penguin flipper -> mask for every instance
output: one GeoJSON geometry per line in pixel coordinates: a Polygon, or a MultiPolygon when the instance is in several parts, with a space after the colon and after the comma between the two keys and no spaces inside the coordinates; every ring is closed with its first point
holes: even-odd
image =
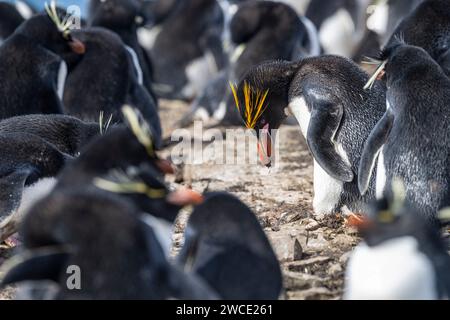
{"type": "Polygon", "coordinates": [[[336,133],[340,126],[343,115],[343,106],[340,104],[333,104],[322,100],[314,102],[314,107],[312,111],[306,139],[309,148],[318,164],[332,177],[338,180],[346,182],[351,182],[354,177],[350,164],[337,152],[335,143],[333,140],[336,133]]]}
{"type": "Polygon", "coordinates": [[[37,170],[31,166],[30,166],[17,169],[0,178],[0,241],[4,240],[14,233],[16,228],[14,221],[14,215],[19,207],[22,199],[22,194],[26,181],[26,180],[37,170]]]}
{"type": "Polygon", "coordinates": [[[0,273],[3,276],[0,283],[0,287],[4,287],[8,285],[25,281],[51,280],[57,282],[68,258],[70,253],[66,248],[60,247],[45,247],[47,248],[35,249],[30,251],[26,251],[19,254],[7,261],[2,269],[6,269],[0,273]]]}
{"type": "Polygon", "coordinates": [[[375,163],[377,157],[382,147],[385,143],[388,137],[392,127],[394,119],[394,116],[390,110],[388,109],[384,115],[379,121],[374,128],[368,138],[365,144],[361,157],[358,172],[358,187],[361,194],[364,195],[367,191],[375,163]]]}

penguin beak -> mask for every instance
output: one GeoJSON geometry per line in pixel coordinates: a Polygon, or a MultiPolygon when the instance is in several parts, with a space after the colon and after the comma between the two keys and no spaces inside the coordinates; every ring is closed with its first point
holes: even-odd
{"type": "Polygon", "coordinates": [[[167,174],[173,174],[175,173],[175,169],[171,162],[169,160],[163,159],[157,159],[155,163],[156,166],[162,173],[167,174]]]}
{"type": "Polygon", "coordinates": [[[189,205],[196,205],[201,204],[204,200],[204,198],[201,194],[190,189],[180,189],[169,194],[166,199],[168,203],[179,206],[183,207],[189,205]]]}
{"type": "Polygon", "coordinates": [[[84,43],[79,40],[75,38],[71,38],[68,43],[72,51],[77,54],[80,55],[84,54],[86,50],[84,43]]]}
{"type": "Polygon", "coordinates": [[[269,128],[269,124],[266,124],[263,128],[259,134],[258,140],[258,152],[260,160],[263,165],[267,167],[271,167],[272,145],[272,140],[270,134],[269,128]]]}

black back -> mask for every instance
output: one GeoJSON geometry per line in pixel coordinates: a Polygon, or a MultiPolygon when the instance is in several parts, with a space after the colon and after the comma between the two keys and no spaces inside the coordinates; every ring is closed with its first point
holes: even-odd
{"type": "Polygon", "coordinates": [[[190,217],[187,224],[187,233],[194,232],[196,239],[192,247],[188,240],[179,258],[193,271],[206,280],[211,287],[215,289],[223,299],[277,299],[281,293],[282,281],[280,266],[271,246],[254,213],[238,199],[226,193],[212,193],[206,195],[205,202],[196,207],[190,217]]]}
{"type": "Polygon", "coordinates": [[[66,58],[70,72],[66,81],[64,97],[64,111],[68,114],[90,121],[98,121],[103,110],[105,123],[112,115],[112,123],[123,122],[121,108],[125,103],[138,109],[152,128],[155,140],[159,143],[161,136],[161,125],[157,112],[156,101],[149,95],[147,91],[138,81],[131,55],[118,36],[103,28],[88,28],[72,33],[86,45],[86,53],[80,59],[75,53],[66,58]]]}
{"type": "Polygon", "coordinates": [[[448,1],[444,0],[428,0],[417,6],[415,10],[408,15],[397,27],[386,45],[387,48],[393,45],[399,38],[403,40],[408,44],[420,47],[426,50],[434,60],[439,63],[449,77],[450,73],[450,7],[448,1]]]}
{"type": "Polygon", "coordinates": [[[106,1],[96,0],[90,0],[89,13],[89,24],[92,26],[100,26],[112,30],[120,36],[124,43],[135,51],[140,65],[142,69],[144,86],[153,98],[156,100],[152,87],[152,77],[153,69],[151,60],[143,48],[139,44],[137,36],[137,28],[146,23],[146,18],[142,13],[142,5],[140,0],[110,0],[106,1]]]}

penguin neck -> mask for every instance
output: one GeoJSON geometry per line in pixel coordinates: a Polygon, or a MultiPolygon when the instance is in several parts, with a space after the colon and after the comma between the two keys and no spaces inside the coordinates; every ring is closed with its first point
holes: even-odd
{"type": "Polygon", "coordinates": [[[268,117],[275,117],[278,119],[273,119],[275,123],[279,122],[279,124],[287,117],[289,113],[288,111],[290,100],[291,85],[298,71],[301,67],[302,61],[297,62],[285,62],[279,63],[273,68],[271,66],[264,77],[269,80],[265,85],[269,90],[269,104],[271,107],[267,109],[269,113],[268,117]]]}
{"type": "Polygon", "coordinates": [[[137,28],[134,24],[133,26],[132,26],[128,28],[112,28],[113,31],[118,34],[124,43],[129,46],[133,48],[134,48],[138,45],[137,28]]]}

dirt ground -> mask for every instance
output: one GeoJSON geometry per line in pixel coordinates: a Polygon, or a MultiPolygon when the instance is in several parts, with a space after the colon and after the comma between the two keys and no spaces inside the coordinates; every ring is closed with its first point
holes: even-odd
{"type": "MultiPolygon", "coordinates": [[[[198,191],[227,191],[236,195],[254,211],[268,236],[282,265],[286,292],[284,298],[289,299],[338,299],[342,298],[345,266],[352,248],[358,241],[354,231],[345,225],[345,221],[342,216],[336,215],[324,217],[315,217],[312,208],[312,158],[297,126],[283,126],[279,136],[279,152],[280,158],[278,167],[270,170],[259,165],[241,163],[239,166],[220,165],[208,160],[201,164],[185,165],[178,176],[169,178],[169,182],[175,185],[187,185],[198,191]]],[[[177,121],[187,109],[187,105],[179,102],[163,102],[160,108],[165,136],[169,136],[176,125],[177,121]]],[[[185,210],[177,223],[174,236],[175,252],[182,242],[183,223],[189,214],[185,210]]],[[[12,249],[4,245],[0,250],[0,264],[12,253],[12,249]]],[[[10,288],[0,292],[0,299],[13,299],[14,290],[10,288]]],[[[163,155],[168,157],[170,150],[166,150],[163,155]]],[[[228,153],[236,150],[227,150],[228,153]]]]}

